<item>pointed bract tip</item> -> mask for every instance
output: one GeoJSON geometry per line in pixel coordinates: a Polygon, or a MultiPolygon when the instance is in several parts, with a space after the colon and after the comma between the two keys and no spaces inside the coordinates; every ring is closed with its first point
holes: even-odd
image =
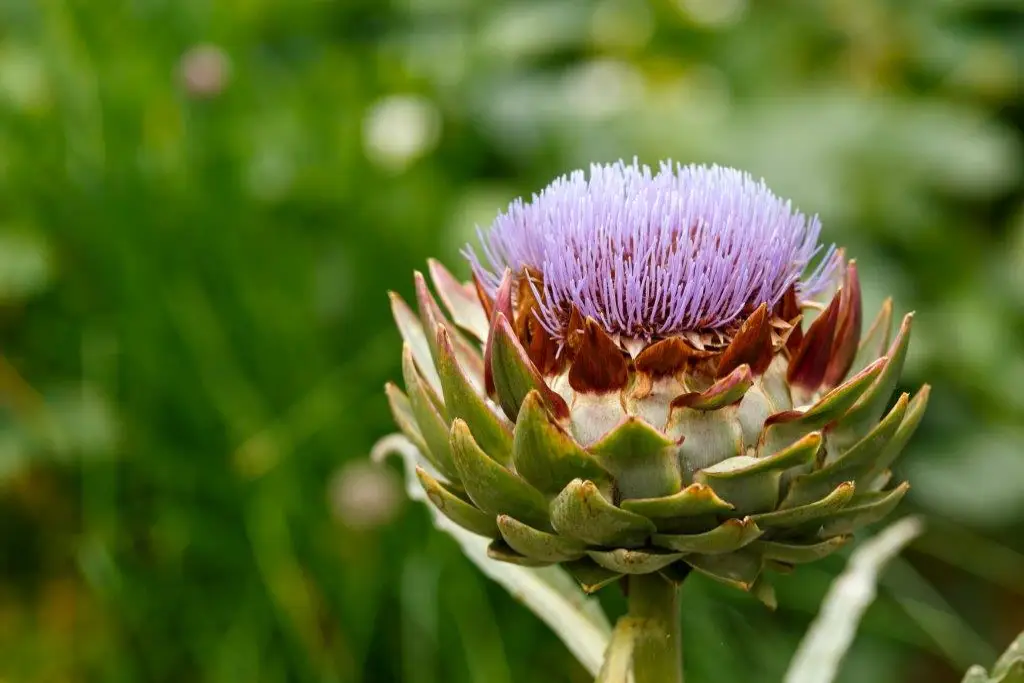
{"type": "Polygon", "coordinates": [[[859,278],[855,263],[851,261],[844,274],[844,285],[837,294],[839,301],[839,310],[832,348],[822,380],[824,388],[837,387],[847,375],[852,367],[859,347],[862,330],[862,298],[859,278]]]}
{"type": "Polygon", "coordinates": [[[468,424],[461,418],[457,417],[452,420],[450,429],[450,433],[453,439],[457,436],[460,438],[468,437],[473,438],[468,424]]]}
{"type": "Polygon", "coordinates": [[[434,336],[442,356],[451,358],[452,362],[456,362],[454,348],[448,331],[444,325],[436,322],[434,330],[434,336]]]}
{"type": "Polygon", "coordinates": [[[397,315],[399,311],[405,312],[408,311],[410,315],[415,315],[404,298],[397,292],[389,289],[388,294],[390,304],[393,314],[397,315]]]}
{"type": "Polygon", "coordinates": [[[703,392],[693,392],[680,395],[673,399],[670,404],[671,408],[681,407],[704,411],[717,410],[739,402],[753,384],[754,376],[749,365],[743,364],[738,366],[703,392]]]}
{"type": "Polygon", "coordinates": [[[489,396],[494,396],[496,390],[494,385],[492,364],[493,360],[494,342],[497,331],[502,322],[507,322],[504,314],[496,309],[491,318],[487,337],[485,341],[483,357],[485,393],[489,396]]]}
{"type": "Polygon", "coordinates": [[[731,518],[726,520],[723,524],[723,526],[733,527],[741,529],[745,529],[754,525],[754,521],[752,517],[748,516],[745,516],[741,518],[731,518]]]}
{"type": "MultiPolygon", "coordinates": [[[[714,353],[695,349],[684,339],[678,336],[673,336],[648,345],[637,354],[634,362],[637,372],[656,378],[670,376],[684,369],[689,360],[710,357],[714,353]]],[[[576,349],[579,345],[579,333],[573,330],[571,326],[567,332],[567,342],[576,349]]]]}
{"type": "Polygon", "coordinates": [[[436,285],[439,281],[446,282],[452,282],[462,285],[442,262],[430,256],[427,260],[428,270],[436,285]]]}
{"type": "Polygon", "coordinates": [[[913,323],[915,313],[912,311],[905,314],[902,319],[896,335],[890,345],[889,351],[889,355],[893,355],[895,350],[899,348],[903,344],[907,343],[906,339],[910,333],[913,323]]]}
{"type": "Polygon", "coordinates": [[[510,323],[514,322],[514,313],[512,303],[512,287],[514,280],[512,272],[508,267],[504,271],[493,301],[494,307],[494,314],[501,313],[505,314],[510,323]]]}
{"type": "Polygon", "coordinates": [[[755,375],[763,374],[770,364],[773,354],[770,323],[767,304],[762,304],[744,320],[736,334],[720,357],[717,373],[718,379],[727,376],[739,366],[745,364],[749,365],[755,375]]]}
{"type": "Polygon", "coordinates": [[[569,418],[569,408],[563,399],[548,386],[517,337],[510,323],[502,313],[497,313],[489,338],[491,354],[488,366],[497,398],[510,420],[515,421],[520,410],[522,401],[530,391],[539,391],[544,398],[547,405],[559,419],[569,418]]]}
{"type": "Polygon", "coordinates": [[[829,362],[833,353],[836,329],[840,314],[841,304],[845,299],[842,286],[840,287],[825,310],[814,320],[791,359],[787,373],[787,378],[790,384],[807,392],[813,392],[819,388],[824,380],[829,362]]]}
{"type": "Polygon", "coordinates": [[[584,331],[579,349],[569,371],[568,380],[571,387],[580,393],[604,393],[619,390],[625,387],[629,379],[628,366],[619,347],[600,326],[594,318],[587,318],[584,323],[584,331]]]}
{"type": "Polygon", "coordinates": [[[490,300],[490,327],[485,341],[484,352],[485,390],[489,396],[494,394],[493,373],[492,364],[494,337],[496,330],[498,316],[502,317],[511,325],[514,320],[514,314],[512,306],[512,295],[511,291],[512,279],[511,269],[506,268],[495,294],[494,298],[490,300]]]}
{"type": "Polygon", "coordinates": [[[417,301],[419,306],[421,317],[425,317],[429,319],[431,323],[442,322],[447,322],[436,301],[422,272],[418,271],[414,271],[414,281],[417,301]]]}
{"type": "Polygon", "coordinates": [[[484,284],[480,279],[475,270],[472,274],[472,283],[476,293],[477,298],[484,311],[485,317],[489,321],[493,314],[493,299],[488,292],[484,284]]]}
{"type": "Polygon", "coordinates": [[[852,377],[847,380],[848,383],[856,379],[877,372],[879,372],[882,367],[889,362],[889,356],[884,354],[869,364],[852,377]]]}

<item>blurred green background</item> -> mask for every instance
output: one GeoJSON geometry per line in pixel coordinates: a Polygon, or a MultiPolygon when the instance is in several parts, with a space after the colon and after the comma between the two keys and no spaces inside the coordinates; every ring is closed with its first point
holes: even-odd
{"type": "MultiPolygon", "coordinates": [[[[372,442],[392,429],[381,385],[399,374],[399,338],[390,321],[386,289],[411,297],[411,272],[435,254],[465,276],[458,248],[512,199],[576,166],[623,157],[714,162],[746,168],[823,220],[826,235],[859,260],[870,316],[886,294],[918,314],[904,388],[935,384],[930,410],[900,469],[915,485],[902,510],[924,512],[930,531],[888,572],[840,679],[846,683],[953,682],[971,662],[988,665],[1024,624],[1024,189],[1022,174],[1024,4],[1013,0],[536,0],[2,0],[0,9],[0,682],[319,681],[345,683],[543,683],[589,679],[538,620],[483,578],[402,494],[399,471],[365,466],[372,442]]],[[[778,681],[830,579],[844,564],[840,556],[781,580],[779,612],[696,577],[683,590],[688,682],[778,681]]],[[[623,606],[612,589],[604,598],[613,614],[623,606]]]]}

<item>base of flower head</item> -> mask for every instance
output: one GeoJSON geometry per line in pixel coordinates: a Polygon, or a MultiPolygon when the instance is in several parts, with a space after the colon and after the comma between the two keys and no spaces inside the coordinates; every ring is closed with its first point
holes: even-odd
{"type": "Polygon", "coordinates": [[[513,297],[510,277],[494,298],[473,299],[476,288],[459,283],[432,264],[435,284],[452,317],[448,319],[418,275],[419,316],[395,296],[392,306],[405,342],[405,393],[391,385],[388,391],[397,423],[432,465],[418,474],[433,503],[456,524],[493,539],[490,552],[496,560],[531,565],[562,564],[591,592],[624,576],[658,574],[672,581],[692,569],[772,601],[766,571],[785,570],[836,551],[856,529],[887,516],[907,491],[907,484],[889,488],[890,466],[918,425],[929,397],[927,386],[912,398],[905,394],[886,412],[909,343],[910,315],[890,345],[891,306],[887,303],[862,339],[860,332],[860,297],[855,266],[847,269],[843,287],[805,330],[794,293],[774,307],[758,306],[719,344],[703,344],[681,335],[633,346],[606,333],[593,319],[583,319],[559,355],[549,353],[554,342],[538,333],[526,295],[513,297]]]}

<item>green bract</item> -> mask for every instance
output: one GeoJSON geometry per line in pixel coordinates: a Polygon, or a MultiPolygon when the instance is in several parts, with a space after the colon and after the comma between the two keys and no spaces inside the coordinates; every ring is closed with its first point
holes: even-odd
{"type": "Polygon", "coordinates": [[[683,576],[690,568],[774,602],[765,572],[817,560],[844,546],[853,532],[890,514],[909,488],[906,483],[890,487],[890,467],[918,425],[929,397],[926,385],[913,398],[903,393],[887,411],[910,341],[911,315],[906,316],[890,344],[891,304],[887,301],[861,340],[860,288],[852,261],[834,298],[805,330],[800,321],[808,302],[797,303],[793,290],[773,309],[764,304],[727,329],[644,341],[613,337],[574,311],[564,340],[556,341],[536,322],[536,273],[507,274],[493,298],[478,283],[462,284],[435,261],[429,269],[447,316],[417,273],[418,315],[395,295],[392,310],[405,343],[403,366],[405,392],[390,384],[387,391],[397,424],[431,465],[417,474],[432,503],[456,525],[493,539],[489,554],[496,560],[534,566],[561,563],[591,592],[624,575],[660,572],[669,579],[683,576]]]}

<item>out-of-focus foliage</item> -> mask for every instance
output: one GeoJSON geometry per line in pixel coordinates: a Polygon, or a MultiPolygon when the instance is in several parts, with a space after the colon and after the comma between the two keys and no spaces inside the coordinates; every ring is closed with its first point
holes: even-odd
{"type": "Polygon", "coordinates": [[[1024,632],[1014,640],[1009,647],[999,658],[990,672],[977,665],[971,667],[965,676],[962,683],[1019,683],[1024,682],[1024,632]]]}
{"type": "Polygon", "coordinates": [[[854,640],[862,617],[878,593],[877,586],[879,577],[887,565],[913,540],[921,534],[924,525],[919,517],[910,516],[888,526],[868,542],[864,543],[850,557],[847,567],[835,580],[824,598],[818,614],[801,642],[785,675],[784,683],[832,683],[838,675],[842,662],[854,640]]]}
{"type": "MultiPolygon", "coordinates": [[[[506,203],[574,166],[619,156],[723,163],[747,168],[808,211],[821,213],[827,235],[858,258],[869,308],[891,292],[900,308],[919,311],[905,385],[935,384],[929,412],[901,467],[915,485],[908,504],[930,519],[929,531],[888,573],[840,677],[844,682],[956,681],[971,663],[993,664],[998,648],[1021,629],[1024,600],[1024,199],[1020,73],[1024,11],[1018,0],[556,0],[477,2],[469,0],[8,0],[0,4],[0,672],[2,680],[449,682],[585,681],[587,676],[537,619],[478,574],[417,506],[402,505],[397,473],[352,466],[390,426],[381,384],[399,375],[399,340],[390,323],[385,289],[411,290],[411,271],[434,254],[459,267],[458,247],[506,203]]],[[[842,557],[781,581],[778,614],[697,578],[685,586],[683,617],[689,681],[778,681],[842,557]]]]}

